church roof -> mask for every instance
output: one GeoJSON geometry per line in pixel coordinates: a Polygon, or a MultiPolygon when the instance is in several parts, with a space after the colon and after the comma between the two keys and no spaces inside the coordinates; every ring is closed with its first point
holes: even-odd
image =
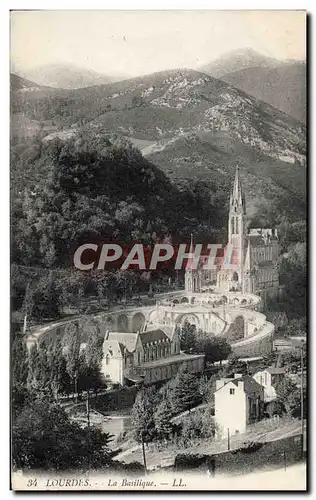
{"type": "Polygon", "coordinates": [[[175,327],[166,325],[162,325],[155,323],[155,329],[161,330],[168,336],[170,340],[172,340],[175,332],[175,327]]]}
{"type": "Polygon", "coordinates": [[[126,347],[128,351],[132,352],[135,350],[136,346],[138,333],[113,332],[108,332],[108,337],[104,340],[111,342],[117,342],[121,344],[126,347]]]}
{"type": "Polygon", "coordinates": [[[110,352],[111,355],[116,356],[123,356],[126,348],[125,347],[123,344],[117,341],[112,339],[113,340],[105,340],[104,344],[103,345],[103,351],[106,352],[110,352]]]}
{"type": "Polygon", "coordinates": [[[162,328],[159,328],[151,330],[147,330],[140,332],[139,333],[140,339],[143,345],[157,341],[164,341],[169,340],[169,337],[162,328]]]}

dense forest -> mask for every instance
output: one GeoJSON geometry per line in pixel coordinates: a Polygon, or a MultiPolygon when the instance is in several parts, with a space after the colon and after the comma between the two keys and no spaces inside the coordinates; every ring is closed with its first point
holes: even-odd
{"type": "MultiPolygon", "coordinates": [[[[11,162],[11,254],[13,267],[12,278],[13,309],[20,309],[25,301],[32,302],[30,295],[49,296],[45,303],[56,303],[52,297],[62,301],[67,293],[90,294],[100,297],[106,288],[110,294],[120,298],[123,287],[132,293],[133,286],[139,286],[140,277],[132,273],[93,273],[88,278],[85,273],[75,272],[72,268],[73,253],[80,244],[94,242],[141,242],[150,244],[163,241],[166,237],[173,242],[188,242],[192,231],[199,242],[224,241],[224,230],[227,194],[216,185],[211,192],[208,185],[202,181],[173,183],[156,167],[142,156],[138,149],[126,140],[107,135],[100,129],[92,131],[83,129],[76,137],[63,140],[43,141],[37,138],[12,143],[11,162]]],[[[58,305],[51,310],[42,308],[43,317],[54,317],[58,305]]],[[[34,307],[33,315],[39,319],[38,308],[34,307]]]]}

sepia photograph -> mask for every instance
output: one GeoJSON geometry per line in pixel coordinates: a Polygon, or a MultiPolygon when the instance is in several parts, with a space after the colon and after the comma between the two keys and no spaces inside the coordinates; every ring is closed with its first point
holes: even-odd
{"type": "Polygon", "coordinates": [[[12,10],[10,16],[10,396],[11,489],[15,491],[169,491],[307,491],[307,360],[307,129],[306,10],[12,10]]]}

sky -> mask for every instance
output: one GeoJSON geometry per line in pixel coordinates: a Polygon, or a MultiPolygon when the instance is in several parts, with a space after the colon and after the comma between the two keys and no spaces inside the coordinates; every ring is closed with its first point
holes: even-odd
{"type": "Polygon", "coordinates": [[[268,56],[280,59],[305,59],[305,11],[210,11],[115,11],[45,10],[43,11],[19,11],[11,12],[11,61],[14,69],[21,70],[48,64],[71,64],[109,75],[126,75],[131,77],[171,68],[189,68],[196,69],[226,52],[240,48],[249,47],[268,56]]]}

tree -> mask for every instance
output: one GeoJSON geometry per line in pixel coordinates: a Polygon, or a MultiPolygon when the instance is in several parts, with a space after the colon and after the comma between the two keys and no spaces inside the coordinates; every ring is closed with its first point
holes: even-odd
{"type": "Polygon", "coordinates": [[[111,462],[109,444],[111,437],[108,433],[102,433],[99,429],[91,427],[89,432],[86,428],[81,428],[78,424],[70,421],[65,411],[57,404],[52,404],[42,398],[37,398],[28,402],[29,403],[13,421],[12,432],[12,458],[14,468],[21,469],[60,470],[68,470],[76,468],[87,470],[90,464],[95,468],[107,466],[111,462]]]}
{"type": "Polygon", "coordinates": [[[289,250],[287,256],[281,260],[280,271],[280,283],[285,284],[285,289],[287,301],[286,301],[289,312],[294,313],[300,316],[306,316],[306,287],[307,283],[306,270],[307,261],[306,256],[306,243],[295,243],[289,250]]]}
{"type": "Polygon", "coordinates": [[[87,336],[86,348],[84,353],[85,357],[85,361],[87,369],[87,382],[88,388],[97,387],[102,385],[101,365],[103,353],[102,349],[103,343],[103,339],[100,334],[100,330],[98,324],[93,321],[89,321],[89,325],[87,325],[89,329],[87,336]]]}
{"type": "Polygon", "coordinates": [[[285,377],[277,384],[276,388],[277,400],[283,405],[285,412],[289,415],[296,416],[300,416],[300,406],[301,402],[300,400],[301,396],[300,394],[300,390],[292,380],[287,377],[285,377]]]}
{"type": "Polygon", "coordinates": [[[11,352],[12,368],[12,405],[13,411],[18,411],[23,404],[27,396],[27,387],[28,365],[28,354],[26,345],[24,340],[21,336],[17,335],[14,339],[11,352]]]}
{"type": "Polygon", "coordinates": [[[57,337],[55,344],[53,347],[51,355],[49,360],[50,368],[50,384],[52,392],[56,400],[58,400],[59,393],[64,390],[68,388],[69,390],[70,383],[70,379],[66,369],[66,361],[65,357],[63,353],[62,341],[60,337],[57,337]]]}
{"type": "Polygon", "coordinates": [[[302,317],[300,318],[296,318],[291,321],[284,329],[284,336],[301,336],[306,337],[306,327],[307,329],[306,321],[306,317],[302,317]]]}
{"type": "Polygon", "coordinates": [[[230,345],[226,339],[218,337],[213,337],[209,338],[205,337],[202,337],[197,340],[196,348],[197,352],[205,354],[205,361],[208,362],[213,363],[217,361],[221,361],[228,358],[228,356],[232,353],[232,349],[230,345]]]}
{"type": "Polygon", "coordinates": [[[179,332],[180,345],[180,349],[184,351],[185,352],[190,352],[195,350],[196,348],[196,329],[195,325],[193,325],[187,322],[185,322],[179,332]]]}
{"type": "Polygon", "coordinates": [[[32,319],[34,306],[34,295],[30,283],[28,283],[25,289],[25,293],[23,303],[22,310],[25,316],[26,314],[29,319],[32,319]]]}
{"type": "Polygon", "coordinates": [[[215,431],[215,426],[214,419],[209,409],[203,409],[191,413],[184,418],[182,425],[181,433],[182,437],[186,440],[194,438],[213,438],[215,431]]]}
{"type": "Polygon", "coordinates": [[[21,336],[17,335],[14,340],[12,347],[11,355],[12,363],[12,380],[15,385],[25,386],[28,372],[28,353],[26,345],[24,340],[21,336]]]}
{"type": "Polygon", "coordinates": [[[142,388],[137,394],[132,410],[131,418],[134,426],[135,438],[140,443],[142,436],[144,440],[146,442],[152,441],[156,434],[154,418],[154,412],[158,401],[157,397],[157,393],[156,388],[152,387],[150,388],[142,388]]]}
{"type": "Polygon", "coordinates": [[[28,372],[27,381],[27,386],[30,391],[37,391],[39,384],[39,360],[37,344],[35,343],[31,346],[29,354],[28,372]]]}
{"type": "Polygon", "coordinates": [[[171,422],[172,412],[172,408],[170,403],[167,399],[163,399],[159,405],[157,409],[154,414],[154,419],[155,425],[159,439],[163,439],[168,438],[172,434],[174,427],[171,422]]]}
{"type": "Polygon", "coordinates": [[[77,391],[77,383],[79,366],[80,344],[80,334],[78,330],[78,325],[71,321],[66,327],[64,339],[66,352],[65,356],[66,360],[66,369],[69,376],[73,384],[73,390],[75,394],[77,391]]]}
{"type": "Polygon", "coordinates": [[[50,368],[48,360],[47,344],[44,339],[38,343],[38,369],[37,374],[38,386],[37,390],[47,394],[51,393],[50,380],[50,368]]]}
{"type": "Polygon", "coordinates": [[[169,390],[170,394],[169,398],[173,415],[175,415],[194,407],[201,402],[202,398],[201,394],[199,392],[199,383],[197,377],[193,374],[189,372],[186,368],[180,368],[175,378],[171,383],[169,390]]]}
{"type": "Polygon", "coordinates": [[[237,355],[233,353],[228,356],[228,363],[224,366],[223,370],[225,378],[226,377],[230,377],[237,373],[242,375],[246,375],[248,372],[248,366],[246,362],[241,361],[237,355]]]}

